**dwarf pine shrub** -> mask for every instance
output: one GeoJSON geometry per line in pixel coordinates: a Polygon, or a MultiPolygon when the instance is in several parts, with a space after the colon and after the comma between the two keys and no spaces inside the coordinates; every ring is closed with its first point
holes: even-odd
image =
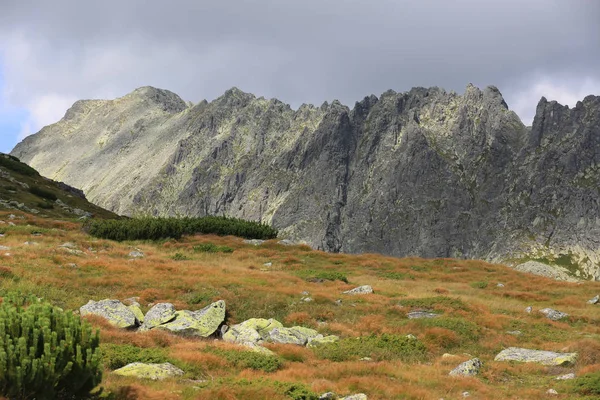
{"type": "Polygon", "coordinates": [[[37,196],[48,200],[55,201],[57,200],[57,197],[55,193],[41,187],[35,186],[30,186],[29,191],[33,194],[37,196]]]}
{"type": "Polygon", "coordinates": [[[91,325],[73,314],[39,301],[34,298],[29,299],[5,297],[0,307],[0,394],[11,399],[34,399],[39,400],[83,398],[101,382],[100,356],[98,351],[99,341],[99,331],[93,332],[91,325]]]}
{"type": "Polygon", "coordinates": [[[178,239],[183,235],[202,234],[232,235],[252,239],[271,239],[277,237],[277,230],[266,224],[234,218],[209,216],[198,218],[154,218],[150,217],[114,220],[94,220],[89,222],[85,228],[91,236],[118,241],[129,240],[155,240],[171,238],[178,239]]]}

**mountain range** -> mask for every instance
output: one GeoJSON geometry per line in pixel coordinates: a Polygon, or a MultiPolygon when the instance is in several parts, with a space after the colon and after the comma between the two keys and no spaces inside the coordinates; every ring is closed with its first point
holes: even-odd
{"type": "Polygon", "coordinates": [[[371,95],[356,103],[352,109],[336,101],[319,106],[303,105],[296,110],[278,100],[261,98],[234,88],[212,102],[188,103],[170,91],[145,86],[115,100],[78,100],[60,121],[23,140],[10,153],[48,177],[81,189],[91,202],[121,215],[225,215],[268,222],[280,230],[280,235],[325,251],[356,253],[373,252],[401,256],[478,258],[511,264],[532,260],[562,266],[581,278],[600,280],[600,97],[590,95],[571,108],[543,98],[538,103],[532,127],[527,127],[507,105],[498,89],[492,86],[481,90],[469,84],[462,95],[437,88],[415,88],[402,94],[389,90],[378,97],[371,95]]]}

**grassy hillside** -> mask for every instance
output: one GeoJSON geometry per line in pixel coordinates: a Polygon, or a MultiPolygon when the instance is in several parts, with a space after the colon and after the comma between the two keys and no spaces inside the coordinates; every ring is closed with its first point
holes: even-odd
{"type": "Polygon", "coordinates": [[[255,317],[274,318],[285,324],[316,328],[320,333],[340,335],[342,341],[336,346],[312,349],[293,345],[266,344],[277,356],[265,357],[217,339],[188,339],[157,331],[141,333],[114,328],[101,318],[88,318],[100,330],[105,369],[103,398],[120,399],[311,399],[311,394],[333,391],[341,395],[363,392],[371,399],[460,399],[466,391],[472,399],[537,399],[547,397],[546,390],[554,388],[558,399],[598,399],[598,394],[578,388],[578,384],[594,388],[593,378],[600,380],[600,307],[586,302],[600,292],[600,282],[566,283],[520,273],[500,265],[449,259],[393,258],[370,254],[362,255],[327,254],[302,246],[286,246],[273,239],[255,247],[239,238],[208,235],[186,236],[178,240],[117,242],[93,238],[82,231],[81,222],[50,219],[12,210],[0,213],[0,245],[8,247],[0,252],[0,295],[18,291],[37,295],[64,309],[76,310],[89,300],[138,298],[144,312],[150,303],[171,302],[178,309],[197,310],[216,300],[226,300],[228,326],[255,317]],[[580,353],[576,366],[566,368],[492,361],[497,353],[509,346],[580,353]],[[132,361],[171,362],[186,371],[184,377],[158,382],[115,376],[109,371],[132,361]],[[481,373],[475,378],[455,378],[447,375],[458,363],[478,356],[484,363],[481,373]],[[558,323],[547,319],[538,310],[549,306],[571,315],[558,323]],[[341,293],[360,285],[372,285],[375,293],[356,297],[341,293]],[[425,309],[443,315],[432,319],[407,319],[408,312],[425,309]],[[409,351],[401,346],[406,335],[414,335],[422,346],[409,351]],[[557,376],[572,372],[578,377],[571,381],[556,381],[557,376]],[[140,251],[145,256],[133,259],[129,252],[140,251]],[[527,306],[533,306],[533,313],[524,312],[527,306]]]}
{"type": "Polygon", "coordinates": [[[87,201],[82,192],[41,176],[36,170],[21,162],[15,157],[0,153],[0,210],[12,209],[18,211],[24,211],[45,217],[75,219],[90,215],[97,218],[117,218],[116,214],[101,208],[87,201]]]}

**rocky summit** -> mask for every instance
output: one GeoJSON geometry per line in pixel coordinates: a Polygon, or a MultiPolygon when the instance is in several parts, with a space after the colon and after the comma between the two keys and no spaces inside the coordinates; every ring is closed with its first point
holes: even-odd
{"type": "Polygon", "coordinates": [[[92,202],[122,215],[226,215],[271,223],[280,230],[280,236],[332,252],[376,252],[398,256],[481,258],[515,265],[530,261],[560,266],[579,278],[600,280],[600,216],[598,198],[600,183],[600,97],[588,96],[571,108],[541,98],[532,127],[526,127],[508,107],[497,87],[478,89],[470,84],[462,95],[436,88],[415,88],[403,94],[388,90],[379,97],[369,95],[351,109],[336,101],[319,106],[303,105],[296,110],[278,100],[259,98],[234,88],[212,102],[188,103],[172,92],[145,86],[119,99],[77,101],[59,122],[46,127],[17,145],[11,153],[51,178],[82,189],[92,202]]]}

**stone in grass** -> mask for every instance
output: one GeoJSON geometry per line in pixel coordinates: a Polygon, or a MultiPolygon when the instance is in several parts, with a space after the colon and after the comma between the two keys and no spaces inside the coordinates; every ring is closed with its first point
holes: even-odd
{"type": "Polygon", "coordinates": [[[153,380],[162,380],[167,378],[180,376],[184,374],[184,371],[169,363],[155,364],[149,364],[134,362],[112,372],[115,374],[122,376],[128,376],[153,380]]]}
{"type": "Polygon", "coordinates": [[[128,255],[132,258],[139,258],[144,257],[144,253],[138,250],[133,250],[135,251],[131,251],[128,255]]]}
{"type": "Polygon", "coordinates": [[[510,361],[523,362],[527,363],[532,362],[548,366],[562,366],[573,365],[577,358],[577,353],[558,353],[549,351],[535,350],[511,347],[502,351],[495,357],[494,361],[510,361]]]}
{"type": "Polygon", "coordinates": [[[347,291],[344,291],[343,294],[358,295],[369,294],[373,293],[373,288],[369,285],[363,285],[347,291]]]}
{"type": "Polygon", "coordinates": [[[460,376],[469,377],[474,376],[478,374],[482,366],[482,362],[477,358],[475,358],[464,362],[459,365],[448,374],[451,376],[460,376]]]}
{"type": "Polygon", "coordinates": [[[176,311],[174,306],[170,303],[158,303],[153,306],[147,313],[144,318],[144,324],[140,327],[140,331],[146,331],[158,326],[164,324],[173,320],[176,315],[176,311]]]}
{"type": "Polygon", "coordinates": [[[324,336],[320,334],[315,337],[309,340],[307,344],[307,347],[311,348],[316,347],[322,345],[334,343],[339,341],[339,337],[335,335],[332,335],[324,336]]]}
{"type": "Polygon", "coordinates": [[[319,334],[316,330],[303,327],[295,326],[290,328],[280,327],[275,328],[269,332],[269,340],[275,343],[286,344],[294,344],[303,346],[307,344],[310,340],[318,336],[319,334]]]}
{"type": "Polygon", "coordinates": [[[103,317],[111,324],[120,328],[131,328],[136,326],[137,319],[134,313],[122,303],[118,300],[106,299],[98,302],[91,300],[85,305],[80,308],[80,316],[93,315],[97,315],[103,317]]]}
{"type": "Polygon", "coordinates": [[[175,312],[175,319],[165,324],[159,326],[156,328],[167,330],[174,333],[186,336],[190,336],[207,337],[216,332],[225,319],[225,312],[226,308],[224,300],[219,300],[198,311],[193,311],[185,310],[175,312]]]}
{"type": "Polygon", "coordinates": [[[596,295],[596,296],[588,301],[588,304],[599,304],[600,302],[600,295],[596,295]]]}
{"type": "Polygon", "coordinates": [[[410,319],[432,318],[435,318],[439,316],[439,314],[429,312],[421,311],[415,311],[413,312],[409,312],[406,316],[410,319]]]}
{"type": "Polygon", "coordinates": [[[368,398],[365,394],[361,393],[357,393],[359,394],[355,394],[347,396],[340,398],[340,400],[368,400],[368,398]]]}
{"type": "Polygon", "coordinates": [[[252,318],[239,324],[233,325],[223,336],[223,340],[226,342],[247,345],[250,343],[260,344],[269,337],[269,333],[275,328],[283,328],[283,324],[274,319],[252,318]]]}
{"type": "Polygon", "coordinates": [[[558,380],[570,380],[575,379],[576,376],[575,373],[567,373],[569,374],[561,375],[554,379],[558,380]]]}
{"type": "Polygon", "coordinates": [[[538,311],[543,314],[548,318],[554,321],[557,321],[568,316],[570,314],[565,313],[549,308],[545,308],[538,311]]]}

